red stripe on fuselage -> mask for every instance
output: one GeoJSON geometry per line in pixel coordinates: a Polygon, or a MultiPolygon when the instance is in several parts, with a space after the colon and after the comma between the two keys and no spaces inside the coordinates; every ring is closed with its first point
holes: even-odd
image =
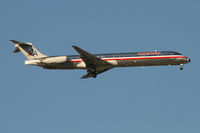
{"type": "MultiPolygon", "coordinates": [[[[152,59],[164,59],[179,58],[187,58],[189,57],[181,56],[159,56],[155,57],[157,56],[152,57],[148,56],[150,57],[133,57],[125,58],[127,57],[121,58],[106,58],[108,59],[104,58],[103,60],[109,61],[114,60],[137,60],[152,59]]],[[[77,59],[79,60],[72,60],[72,62],[80,62],[84,61],[81,59],[77,59]]]]}

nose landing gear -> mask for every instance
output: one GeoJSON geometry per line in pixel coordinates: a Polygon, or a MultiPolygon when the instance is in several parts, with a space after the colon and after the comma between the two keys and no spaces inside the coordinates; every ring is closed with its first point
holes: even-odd
{"type": "Polygon", "coordinates": [[[183,70],[183,64],[180,64],[180,70],[183,70]]]}

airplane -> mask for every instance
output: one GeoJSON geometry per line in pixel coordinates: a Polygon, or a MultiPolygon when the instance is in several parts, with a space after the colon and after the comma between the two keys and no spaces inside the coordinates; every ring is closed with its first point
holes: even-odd
{"type": "Polygon", "coordinates": [[[42,67],[45,69],[83,69],[87,70],[87,74],[86,74],[81,77],[82,79],[91,77],[96,78],[98,74],[102,73],[116,67],[124,67],[153,66],[176,65],[180,65],[180,70],[183,70],[183,64],[189,63],[191,59],[177,52],[171,51],[165,51],[143,52],[139,52],[119,53],[97,54],[92,54],[82,49],[77,46],[71,46],[80,54],[78,55],[56,56],[48,56],[43,54],[36,49],[32,43],[27,43],[21,42],[14,40],[9,40],[15,44],[16,49],[12,52],[16,53],[21,51],[25,56],[28,59],[24,61],[26,65],[33,65],[42,67]]]}

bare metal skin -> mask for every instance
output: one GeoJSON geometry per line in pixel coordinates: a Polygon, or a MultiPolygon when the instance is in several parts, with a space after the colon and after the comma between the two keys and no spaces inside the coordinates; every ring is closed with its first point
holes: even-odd
{"type": "Polygon", "coordinates": [[[183,70],[183,64],[189,63],[190,61],[189,57],[184,56],[177,52],[171,51],[166,51],[144,52],[139,52],[123,53],[119,53],[97,54],[92,54],[76,46],[72,46],[79,54],[79,55],[57,56],[47,56],[41,53],[34,47],[32,43],[25,43],[13,40],[9,40],[14,43],[16,48],[13,52],[15,53],[20,52],[24,54],[27,59],[24,63],[28,65],[33,65],[42,67],[46,69],[83,69],[87,70],[87,74],[84,75],[80,78],[87,78],[91,77],[96,78],[97,75],[113,68],[117,67],[121,67],[152,66],[173,65],[180,65],[180,70],[183,70]]]}

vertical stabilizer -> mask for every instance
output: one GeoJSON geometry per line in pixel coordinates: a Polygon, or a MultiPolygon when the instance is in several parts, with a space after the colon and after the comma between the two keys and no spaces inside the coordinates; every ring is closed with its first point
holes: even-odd
{"type": "Polygon", "coordinates": [[[16,53],[21,51],[26,57],[28,60],[31,60],[40,58],[47,57],[47,56],[41,53],[34,47],[32,43],[25,43],[13,40],[9,40],[14,43],[15,43],[15,45],[16,49],[12,52],[16,53]]]}

